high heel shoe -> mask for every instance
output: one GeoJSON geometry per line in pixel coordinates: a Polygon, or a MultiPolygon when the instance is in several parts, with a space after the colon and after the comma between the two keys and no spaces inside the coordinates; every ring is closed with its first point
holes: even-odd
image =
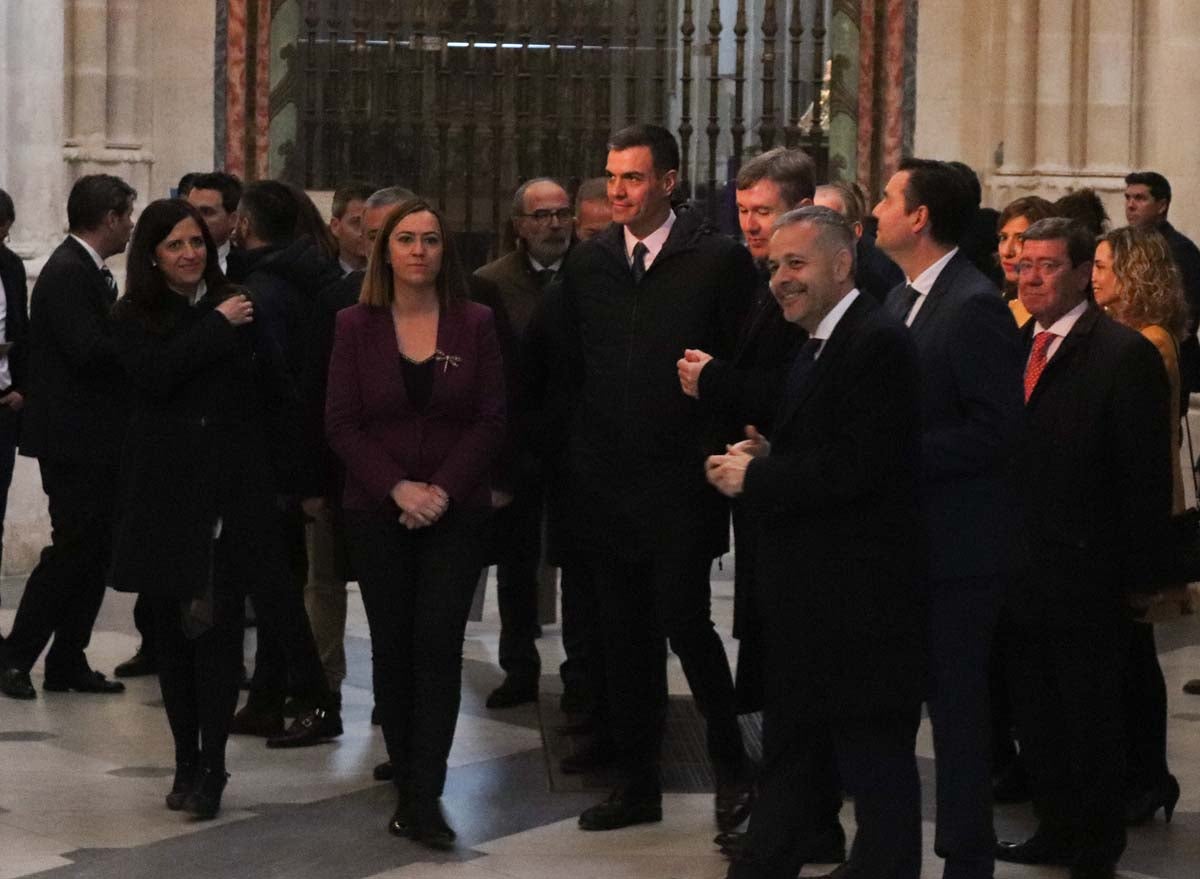
{"type": "Polygon", "coordinates": [[[1170,824],[1174,809],[1180,796],[1180,787],[1176,778],[1169,773],[1156,784],[1129,799],[1126,804],[1125,813],[1125,823],[1130,826],[1147,823],[1153,819],[1159,808],[1163,808],[1165,821],[1170,824]]]}
{"type": "Polygon", "coordinates": [[[195,786],[184,801],[183,809],[198,820],[209,820],[216,817],[220,809],[222,793],[230,776],[227,772],[204,768],[198,774],[195,786]]]}
{"type": "Polygon", "coordinates": [[[194,788],[197,774],[197,765],[193,762],[177,763],[172,788],[165,798],[166,807],[172,811],[178,811],[182,809],[188,796],[194,788]]]}

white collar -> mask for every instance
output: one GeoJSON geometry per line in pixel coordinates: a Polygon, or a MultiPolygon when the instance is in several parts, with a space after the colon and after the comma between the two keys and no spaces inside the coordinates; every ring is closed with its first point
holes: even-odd
{"type": "Polygon", "coordinates": [[[1035,337],[1038,333],[1048,331],[1061,339],[1066,337],[1071,331],[1079,319],[1087,309],[1089,303],[1085,299],[1055,321],[1049,328],[1043,327],[1040,322],[1035,322],[1034,331],[1035,337]]]}
{"type": "Polygon", "coordinates": [[[632,255],[635,245],[640,242],[646,246],[647,252],[644,261],[646,269],[650,266],[666,242],[676,218],[674,211],[670,210],[664,222],[653,232],[640,240],[630,231],[628,226],[623,226],[627,260],[632,265],[632,255]]]}
{"type": "Polygon", "coordinates": [[[530,254],[526,250],[526,257],[531,268],[536,274],[547,270],[556,271],[560,270],[563,260],[562,256],[557,260],[548,266],[544,266],[530,254]]]}
{"type": "Polygon", "coordinates": [[[854,288],[841,299],[821,321],[816,329],[812,334],[810,338],[826,341],[830,338],[839,322],[860,294],[858,289],[854,288]]]}
{"type": "Polygon", "coordinates": [[[954,247],[922,272],[914,279],[907,281],[910,286],[923,296],[928,295],[940,275],[946,266],[958,251],[959,247],[954,247]]]}
{"type": "Polygon", "coordinates": [[[69,233],[70,237],[76,241],[86,250],[93,260],[98,269],[103,269],[105,264],[104,260],[96,250],[86,241],[73,233],[69,233]]]}

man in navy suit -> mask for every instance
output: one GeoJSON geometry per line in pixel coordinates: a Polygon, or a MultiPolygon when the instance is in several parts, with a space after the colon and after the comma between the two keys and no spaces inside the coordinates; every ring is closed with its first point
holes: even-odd
{"type": "Polygon", "coordinates": [[[989,661],[1007,574],[1020,560],[1007,473],[1022,412],[1021,363],[1017,329],[999,292],[956,245],[974,213],[974,200],[960,173],[948,163],[908,158],[887,184],[873,215],[878,219],[878,245],[904,272],[908,282],[891,290],[884,307],[910,327],[920,355],[922,370],[922,495],[929,542],[929,601],[930,689],[927,695],[938,764],[935,851],[945,859],[944,879],[992,879],[995,843],[991,804],[989,661]]]}
{"type": "Polygon", "coordinates": [[[53,538],[27,581],[0,670],[0,692],[17,699],[36,698],[28,673],[53,635],[54,642],[46,656],[45,690],[109,693],[122,692],[124,686],[91,669],[84,654],[104,593],[119,454],[127,418],[125,384],[110,326],[109,311],[117,296],[117,285],[104,261],[124,250],[133,228],[132,213],[136,192],[121,179],[110,175],[88,175],[75,182],[66,203],[70,233],[50,257],[32,289],[30,324],[30,385],[21,445],[22,454],[37,458],[49,506],[53,538]]]}
{"type": "Polygon", "coordinates": [[[923,691],[925,613],[922,577],[922,525],[918,511],[920,394],[918,354],[904,326],[854,287],[855,237],[851,224],[829,207],[803,207],[782,216],[770,240],[771,288],[785,318],[810,333],[791,368],[767,444],[757,435],[706,461],[708,481],[728,497],[740,497],[760,522],[756,579],[766,647],[764,762],[747,842],[729,869],[729,879],[792,879],[812,853],[806,833],[827,810],[830,743],[843,786],[854,795],[858,829],[848,861],[834,875],[875,879],[916,879],[920,871],[920,801],[914,746],[923,691]]]}

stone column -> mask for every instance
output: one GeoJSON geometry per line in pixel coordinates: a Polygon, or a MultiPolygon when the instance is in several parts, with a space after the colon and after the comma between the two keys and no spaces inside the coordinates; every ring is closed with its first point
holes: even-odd
{"type": "Polygon", "coordinates": [[[1086,165],[1092,173],[1126,173],[1133,164],[1134,44],[1134,4],[1126,0],[1091,0],[1088,48],[1086,165]]]}
{"type": "Polygon", "coordinates": [[[67,31],[67,55],[71,68],[68,145],[103,144],[106,139],[108,95],[108,43],[107,0],[71,0],[67,31]]]}
{"type": "Polygon", "coordinates": [[[1065,174],[1071,169],[1072,72],[1073,46],[1072,31],[1073,7],[1067,0],[1041,0],[1038,11],[1036,72],[1030,69],[1036,79],[1036,98],[1035,163],[1037,171],[1044,174],[1065,174]]]}
{"type": "Polygon", "coordinates": [[[1037,89],[1038,79],[1037,60],[1038,0],[1012,0],[1007,7],[1004,74],[1006,89],[1004,112],[1004,145],[1001,172],[1007,174],[1026,174],[1032,169],[1035,159],[1035,136],[1037,113],[1037,89]]]}
{"type": "Polygon", "coordinates": [[[139,0],[108,0],[107,61],[107,83],[108,89],[106,143],[109,147],[121,149],[139,148],[143,145],[138,134],[141,78],[139,43],[139,0]]]}

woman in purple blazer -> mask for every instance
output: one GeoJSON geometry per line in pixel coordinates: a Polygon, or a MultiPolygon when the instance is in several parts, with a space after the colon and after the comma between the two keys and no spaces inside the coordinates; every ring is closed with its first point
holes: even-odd
{"type": "Polygon", "coordinates": [[[442,815],[439,802],[460,701],[462,645],[472,595],[483,563],[484,528],[491,501],[489,475],[505,433],[505,392],[501,354],[490,309],[466,299],[467,284],[439,213],[424,200],[412,199],[395,207],[376,239],[358,304],[338,313],[325,406],[328,441],[347,469],[344,503],[349,551],[360,585],[372,639],[375,697],[399,796],[389,830],[436,848],[452,848],[455,836],[442,815]]]}

